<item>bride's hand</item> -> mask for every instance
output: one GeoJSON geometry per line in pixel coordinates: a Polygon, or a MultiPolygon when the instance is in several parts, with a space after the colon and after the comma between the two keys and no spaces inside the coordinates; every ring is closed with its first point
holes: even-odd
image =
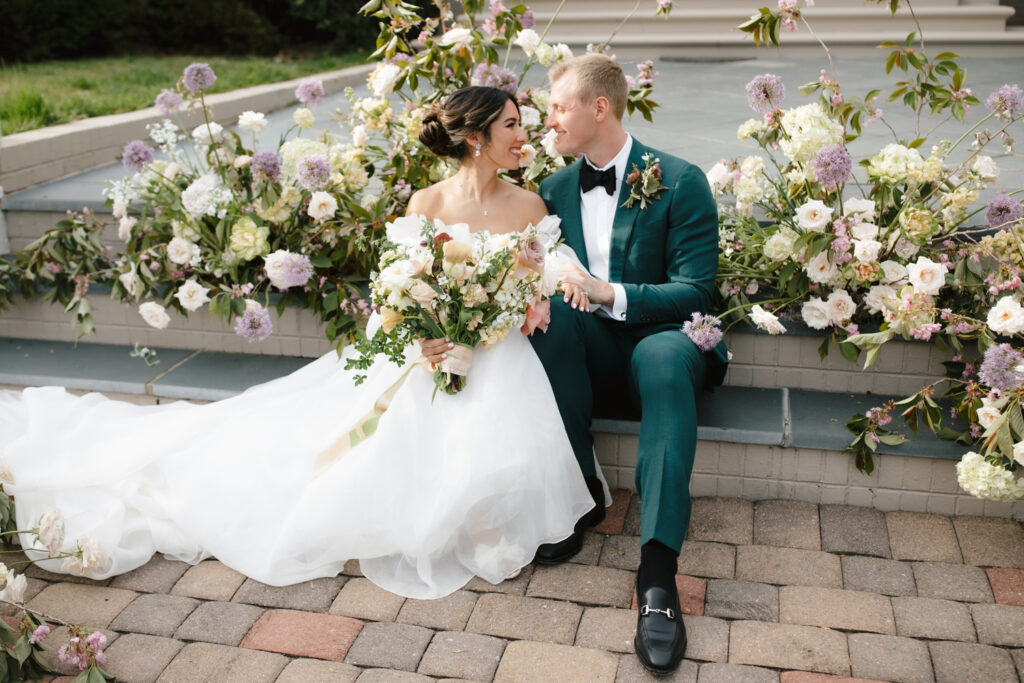
{"type": "Polygon", "coordinates": [[[586,291],[580,285],[563,281],[560,286],[564,294],[564,301],[571,304],[572,308],[585,312],[590,312],[590,302],[586,291]]]}
{"type": "Polygon", "coordinates": [[[447,358],[446,352],[455,346],[448,338],[443,339],[417,339],[423,356],[429,363],[436,364],[447,358]]]}
{"type": "Polygon", "coordinates": [[[614,290],[609,283],[596,279],[588,272],[573,264],[565,264],[560,269],[560,287],[568,294],[566,287],[570,285],[575,285],[587,296],[588,304],[592,302],[596,304],[610,305],[614,304],[614,290]]]}

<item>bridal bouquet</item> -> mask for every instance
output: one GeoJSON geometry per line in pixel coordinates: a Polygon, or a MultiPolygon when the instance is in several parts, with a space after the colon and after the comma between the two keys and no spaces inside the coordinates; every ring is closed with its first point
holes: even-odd
{"type": "Polygon", "coordinates": [[[389,222],[378,272],[372,276],[371,295],[379,310],[381,325],[378,331],[357,346],[360,355],[349,360],[347,367],[366,370],[380,353],[399,364],[405,363],[404,350],[418,339],[449,338],[455,345],[445,360],[433,370],[436,387],[450,395],[463,390],[475,346],[490,347],[504,339],[515,328],[529,334],[539,327],[545,331],[550,314],[548,298],[556,291],[561,256],[553,251],[559,219],[550,216],[520,233],[492,234],[485,232],[470,233],[465,223],[451,226],[415,214],[389,222]]]}

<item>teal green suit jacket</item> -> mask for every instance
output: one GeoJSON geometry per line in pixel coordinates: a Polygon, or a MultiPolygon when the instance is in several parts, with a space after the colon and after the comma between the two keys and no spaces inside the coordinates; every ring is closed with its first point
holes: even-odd
{"type": "MultiPolygon", "coordinates": [[[[626,328],[640,336],[679,327],[695,312],[706,313],[711,306],[718,261],[718,224],[717,207],[704,173],[697,167],[677,157],[649,148],[634,139],[626,167],[626,176],[635,166],[644,169],[643,155],[650,153],[659,160],[663,175],[662,184],[668,186],[642,211],[638,201],[629,209],[622,206],[632,190],[623,177],[620,181],[619,205],[614,216],[609,259],[609,281],[623,284],[627,301],[626,328]]],[[[579,183],[579,168],[584,161],[580,159],[543,181],[539,191],[550,213],[560,215],[563,237],[585,266],[589,267],[581,217],[579,183]]],[[[721,384],[727,366],[727,351],[723,342],[707,353],[707,387],[721,384]]]]}

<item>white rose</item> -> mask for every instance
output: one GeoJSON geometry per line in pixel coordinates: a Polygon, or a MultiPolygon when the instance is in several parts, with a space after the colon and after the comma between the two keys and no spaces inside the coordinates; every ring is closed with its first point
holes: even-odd
{"type": "Polygon", "coordinates": [[[139,306],[139,313],[147,324],[157,329],[165,329],[170,322],[170,318],[165,309],[161,304],[154,302],[145,302],[139,306]]]}
{"type": "Polygon", "coordinates": [[[900,258],[909,259],[916,255],[919,250],[919,246],[901,236],[900,236],[894,247],[894,251],[900,258]]]}
{"type": "Polygon", "coordinates": [[[984,155],[979,155],[975,160],[971,166],[971,170],[975,172],[981,179],[988,181],[994,181],[998,179],[999,173],[999,169],[991,157],[984,155]]]}
{"type": "Polygon", "coordinates": [[[58,555],[63,544],[65,535],[65,525],[64,520],[60,512],[55,509],[43,515],[38,524],[38,536],[39,540],[47,550],[51,557],[58,555]]]}
{"type": "Polygon", "coordinates": [[[472,31],[468,28],[462,27],[457,27],[449,30],[440,37],[439,44],[445,46],[449,46],[455,49],[467,48],[473,41],[472,31]]]}
{"type": "Polygon", "coordinates": [[[832,321],[838,325],[850,319],[856,310],[856,304],[846,290],[836,290],[831,293],[826,301],[832,321]]]}
{"type": "Polygon", "coordinates": [[[898,303],[899,299],[897,291],[892,287],[888,285],[876,285],[871,287],[863,298],[863,302],[868,312],[875,314],[880,312],[886,308],[886,302],[893,304],[898,303]]]}
{"type": "Polygon", "coordinates": [[[914,287],[916,292],[934,296],[938,294],[945,282],[946,269],[944,265],[933,262],[926,257],[920,256],[916,262],[907,266],[910,284],[914,287]]]}
{"type": "Polygon", "coordinates": [[[759,305],[754,305],[751,309],[750,317],[758,328],[772,335],[783,334],[786,330],[779,320],[777,316],[765,310],[759,305]]]}
{"type": "Polygon", "coordinates": [[[535,51],[540,44],[540,36],[532,29],[522,29],[517,35],[513,42],[517,46],[521,47],[527,56],[532,56],[535,51]]]}
{"type": "Polygon", "coordinates": [[[1001,414],[1001,408],[1003,400],[994,401],[988,398],[982,398],[982,407],[978,409],[977,413],[978,417],[978,422],[983,428],[987,429],[993,425],[999,418],[1001,414]]]}
{"type": "Polygon", "coordinates": [[[812,297],[804,303],[801,310],[801,314],[805,323],[812,329],[825,329],[833,321],[827,304],[818,297],[812,297]]]}
{"type": "Polygon", "coordinates": [[[876,212],[876,207],[874,202],[870,199],[856,198],[849,198],[844,200],[843,205],[843,212],[845,216],[855,215],[856,214],[868,219],[873,218],[876,212]]]}
{"type": "Polygon", "coordinates": [[[261,132],[267,128],[267,122],[263,113],[251,111],[245,111],[239,115],[238,126],[243,130],[255,133],[261,132]]]}
{"type": "Polygon", "coordinates": [[[798,224],[806,230],[811,230],[817,232],[823,232],[826,226],[830,223],[833,212],[833,209],[827,206],[819,200],[810,200],[798,208],[796,213],[798,224]]]}
{"type": "Polygon", "coordinates": [[[193,255],[193,244],[190,242],[180,237],[174,237],[168,244],[166,249],[168,258],[173,262],[180,265],[185,265],[191,262],[193,255]]]}
{"type": "Polygon", "coordinates": [[[194,129],[192,133],[192,136],[196,143],[204,145],[210,145],[222,138],[223,127],[214,121],[208,123],[204,123],[194,129]]]}
{"type": "Polygon", "coordinates": [[[520,107],[520,111],[521,127],[526,128],[539,127],[543,121],[539,110],[531,106],[524,105],[520,107]]]}
{"type": "Polygon", "coordinates": [[[119,281],[131,297],[135,297],[138,295],[140,288],[140,281],[134,270],[118,275],[119,281]]]}
{"type": "Polygon", "coordinates": [[[137,218],[126,215],[120,218],[119,223],[118,235],[120,239],[126,241],[130,239],[132,230],[138,222],[137,218]]]}
{"type": "Polygon", "coordinates": [[[308,215],[319,223],[321,223],[333,217],[338,209],[338,201],[330,194],[323,191],[316,191],[311,195],[309,204],[307,210],[308,215]]]}
{"type": "Polygon", "coordinates": [[[879,230],[878,226],[874,224],[865,222],[861,222],[854,225],[850,228],[850,235],[853,239],[864,240],[873,240],[878,236],[879,230]]]}
{"type": "Polygon", "coordinates": [[[520,167],[529,167],[535,160],[538,152],[534,146],[528,143],[522,145],[520,152],[520,167]]]}
{"type": "Polygon", "coordinates": [[[740,140],[745,140],[762,133],[768,131],[768,125],[761,119],[751,118],[741,124],[737,131],[737,138],[740,140]]]}
{"type": "Polygon", "coordinates": [[[788,228],[783,227],[766,240],[763,248],[764,254],[774,261],[779,261],[784,260],[792,256],[794,245],[798,235],[788,228]]]}
{"type": "Polygon", "coordinates": [[[884,275],[881,281],[884,284],[892,284],[902,282],[908,275],[907,268],[898,262],[891,260],[886,260],[880,264],[884,275]]]}
{"type": "Polygon", "coordinates": [[[711,188],[714,194],[717,194],[731,182],[732,176],[727,166],[722,162],[718,162],[707,172],[706,177],[711,188]]]}
{"type": "Polygon", "coordinates": [[[206,303],[210,301],[208,294],[209,288],[204,287],[197,282],[195,278],[191,278],[181,285],[175,295],[182,307],[191,312],[198,310],[206,303]]]}
{"type": "Polygon", "coordinates": [[[988,327],[999,334],[1010,335],[1024,332],[1024,309],[1017,300],[1010,296],[1003,296],[989,312],[987,318],[988,327]]]}
{"type": "MultiPolygon", "coordinates": [[[[382,62],[371,74],[368,80],[371,89],[377,97],[382,97],[392,92],[396,82],[401,75],[401,68],[394,64],[382,62]]],[[[468,29],[452,29],[455,31],[468,31],[468,29]]],[[[453,32],[450,31],[446,36],[453,32]]]]}
{"type": "Polygon", "coordinates": [[[354,127],[351,131],[353,144],[357,147],[362,148],[366,146],[368,142],[368,134],[365,125],[360,124],[354,127]]]}
{"type": "Polygon", "coordinates": [[[806,264],[805,268],[811,281],[821,284],[830,282],[838,273],[837,267],[829,261],[827,250],[816,255],[806,264]]]}
{"type": "Polygon", "coordinates": [[[853,240],[854,250],[854,255],[856,259],[862,262],[868,263],[876,261],[882,247],[881,243],[872,239],[858,240],[853,240]]]}

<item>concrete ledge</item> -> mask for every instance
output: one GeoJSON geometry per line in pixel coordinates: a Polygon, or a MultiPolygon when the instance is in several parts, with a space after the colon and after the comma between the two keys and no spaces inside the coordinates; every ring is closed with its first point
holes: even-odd
{"type": "MultiPolygon", "coordinates": [[[[164,118],[154,106],[139,111],[96,117],[7,136],[0,138],[0,185],[8,193],[107,163],[115,159],[125,144],[131,140],[147,138],[146,125],[164,118]]],[[[213,109],[217,121],[223,124],[234,123],[241,112],[248,110],[270,112],[295,104],[294,91],[300,79],[292,80],[240,89],[207,97],[206,101],[213,109]]],[[[372,65],[363,65],[315,75],[323,81],[325,92],[331,94],[363,82],[372,65]]],[[[184,118],[190,128],[202,122],[201,114],[195,113],[184,118]]]]}

